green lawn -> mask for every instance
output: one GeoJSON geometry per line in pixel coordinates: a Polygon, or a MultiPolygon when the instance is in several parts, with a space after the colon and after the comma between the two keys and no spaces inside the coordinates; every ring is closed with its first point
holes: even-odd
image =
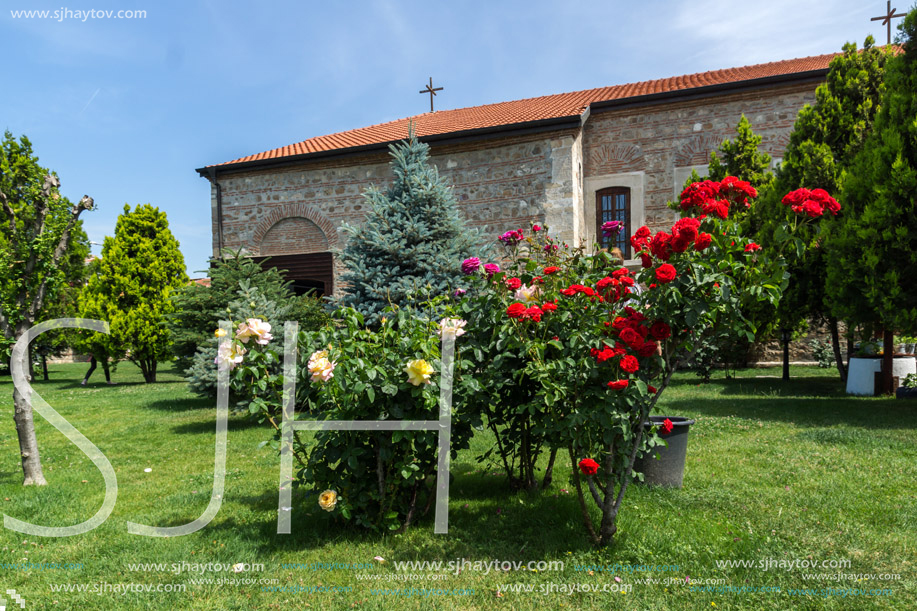
{"type": "MultiPolygon", "coordinates": [[[[664,398],[661,413],[694,417],[683,490],[629,488],[615,545],[598,551],[587,542],[567,473],[569,462],[560,460],[551,489],[535,496],[510,492],[495,465],[483,470],[472,457],[488,443],[483,434],[453,467],[449,535],[433,535],[431,515],[402,536],[378,536],[335,525],[311,498],[294,495],[293,535],[276,535],[278,458],[272,450],[257,446],[269,433],[243,416],[231,416],[225,500],[217,517],[202,531],[183,537],[156,539],[127,534],[126,521],[173,526],[197,519],[207,505],[211,490],[214,446],[214,408],[189,394],[176,372],[165,370],[156,385],[144,385],[138,369],[124,362],[113,376],[119,386],[106,386],[100,369],[88,387],[78,385],[86,365],[52,365],[50,383],[37,382],[36,390],[107,455],[118,475],[118,502],[110,519],[91,533],[67,538],[37,538],[3,530],[0,590],[15,589],[26,600],[26,608],[87,609],[494,609],[914,609],[917,595],[917,402],[845,397],[833,371],[798,367],[790,384],[780,382],[777,370],[746,370],[737,379],[700,386],[690,373],[679,376],[664,398]],[[463,558],[473,561],[563,561],[563,571],[462,572],[437,581],[427,578],[433,571],[396,571],[394,560],[448,561],[463,558]],[[846,568],[717,568],[723,560],[850,562],[846,568]],[[260,563],[264,571],[194,573],[187,568],[210,563],[260,563]],[[806,573],[898,574],[901,580],[806,580],[806,573]],[[475,594],[385,595],[370,590],[408,588],[473,589],[475,594]],[[571,584],[633,586],[630,592],[541,593],[571,584]],[[123,583],[185,588],[185,592],[112,592],[123,583]],[[263,585],[231,583],[232,579],[276,579],[275,586],[303,586],[301,591],[262,591],[263,585]],[[610,571],[616,565],[669,565],[671,572],[610,571]],[[369,569],[309,568],[316,563],[374,563],[369,569]],[[161,570],[131,570],[138,563],[163,563],[161,570]],[[304,591],[311,586],[341,586],[348,591],[304,591]],[[42,563],[75,563],[77,567],[33,568],[42,563]],[[742,588],[780,588],[780,592],[723,591],[742,588]],[[853,595],[890,587],[888,596],[853,595]],[[577,565],[603,565],[610,570],[576,570],[577,565]],[[513,592],[513,586],[534,586],[533,592],[513,592]],[[382,577],[380,581],[358,580],[358,575],[382,577]],[[791,589],[819,590],[811,594],[789,593],[791,589]],[[416,574],[421,581],[393,581],[416,574]],[[59,591],[67,585],[91,591],[59,591]]],[[[6,515],[44,525],[74,525],[94,515],[105,491],[101,475],[86,457],[39,416],[35,417],[48,487],[23,489],[12,414],[11,381],[0,376],[3,425],[0,429],[0,503],[6,515]]]]}

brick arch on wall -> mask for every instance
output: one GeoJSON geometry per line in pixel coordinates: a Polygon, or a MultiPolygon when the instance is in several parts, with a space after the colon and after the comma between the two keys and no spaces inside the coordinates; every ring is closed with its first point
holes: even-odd
{"type": "Polygon", "coordinates": [[[280,206],[273,207],[259,222],[253,232],[251,241],[252,255],[259,256],[262,242],[272,228],[279,223],[287,219],[306,219],[318,227],[324,235],[330,249],[338,249],[340,245],[336,229],[332,223],[319,211],[313,207],[305,204],[288,204],[280,206]]]}
{"type": "Polygon", "coordinates": [[[712,134],[706,134],[693,137],[676,151],[675,158],[675,167],[685,167],[708,164],[709,160],[709,154],[718,148],[726,138],[725,136],[712,134]]]}
{"type": "Polygon", "coordinates": [[[611,174],[642,169],[643,155],[641,148],[633,144],[607,144],[593,148],[587,154],[587,166],[589,175],[611,174]]]}

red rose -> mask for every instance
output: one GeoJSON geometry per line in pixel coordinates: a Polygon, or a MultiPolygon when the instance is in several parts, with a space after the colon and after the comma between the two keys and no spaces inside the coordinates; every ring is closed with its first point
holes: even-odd
{"type": "Polygon", "coordinates": [[[647,253],[640,253],[641,262],[642,268],[648,268],[652,266],[652,260],[651,256],[647,253]]]}
{"type": "Polygon", "coordinates": [[[758,244],[757,244],[753,242],[745,246],[744,252],[748,253],[755,252],[762,249],[761,248],[758,244]]]}
{"type": "Polygon", "coordinates": [[[626,389],[629,385],[629,381],[625,379],[626,380],[617,380],[608,382],[608,386],[610,389],[618,391],[626,389]]]}
{"type": "Polygon", "coordinates": [[[680,197],[680,206],[684,210],[694,207],[698,207],[710,202],[719,194],[720,184],[713,181],[706,180],[693,183],[684,189],[680,197]]]}
{"type": "Polygon", "coordinates": [[[784,205],[797,206],[801,206],[802,203],[810,197],[811,193],[808,189],[801,188],[793,191],[784,196],[781,201],[784,205]]]}
{"type": "Polygon", "coordinates": [[[619,331],[627,326],[627,319],[618,315],[611,324],[614,329],[619,331]]]}
{"type": "Polygon", "coordinates": [[[699,231],[700,222],[698,219],[690,217],[685,217],[676,222],[672,229],[672,234],[677,235],[690,242],[697,238],[699,231]]]}
{"type": "Polygon", "coordinates": [[[696,251],[702,251],[709,247],[711,243],[712,239],[712,235],[708,233],[700,233],[696,238],[694,247],[696,251]]]}
{"type": "Polygon", "coordinates": [[[519,289],[522,283],[520,279],[516,277],[505,279],[505,283],[508,289],[513,290],[519,289]]]}
{"type": "Polygon", "coordinates": [[[801,207],[803,213],[812,218],[817,218],[823,215],[824,210],[820,204],[814,200],[806,200],[801,207]]]}
{"type": "Polygon", "coordinates": [[[544,267],[543,273],[546,275],[554,274],[554,273],[558,272],[560,268],[555,266],[544,267]]]}
{"type": "Polygon", "coordinates": [[[552,302],[545,302],[541,307],[541,309],[545,312],[552,312],[557,310],[557,305],[552,302]]]}
{"type": "Polygon", "coordinates": [[[840,204],[823,189],[819,188],[811,191],[811,198],[819,203],[823,209],[829,211],[832,215],[836,215],[840,211],[841,207],[840,204]]]}
{"type": "Polygon", "coordinates": [[[654,394],[658,393],[657,392],[657,388],[651,385],[648,385],[648,389],[649,393],[654,394]]]}
{"type": "Polygon", "coordinates": [[[670,244],[671,236],[664,231],[660,231],[655,234],[650,242],[649,248],[654,256],[664,261],[667,261],[671,255],[672,249],[670,244]]]}
{"type": "Polygon", "coordinates": [[[667,417],[663,422],[661,426],[661,430],[663,434],[669,434],[673,430],[674,426],[672,422],[667,417]]]}
{"type": "Polygon", "coordinates": [[[648,238],[651,234],[651,230],[646,226],[640,226],[634,234],[635,237],[642,239],[648,238]]]}
{"type": "Polygon", "coordinates": [[[661,341],[671,337],[671,329],[668,324],[662,321],[655,321],[650,328],[650,335],[656,340],[661,341]]]}
{"type": "Polygon", "coordinates": [[[524,310],[523,318],[529,319],[535,322],[540,322],[543,312],[538,306],[534,306],[524,310]]]}
{"type": "Polygon", "coordinates": [[[719,200],[703,205],[702,208],[704,214],[710,215],[714,215],[722,219],[728,218],[729,204],[727,200],[719,200]]]}
{"type": "Polygon", "coordinates": [[[606,346],[600,351],[595,355],[596,361],[601,364],[608,360],[617,356],[614,350],[611,349],[606,346]]]}
{"type": "Polygon", "coordinates": [[[508,307],[506,311],[507,315],[511,318],[519,319],[524,317],[526,310],[525,304],[520,303],[514,303],[508,307]]]}
{"type": "Polygon", "coordinates": [[[670,282],[676,278],[677,274],[675,267],[668,263],[664,263],[655,270],[655,278],[661,283],[665,284],[670,282]]]}
{"type": "Polygon", "coordinates": [[[635,344],[639,345],[642,344],[642,339],[638,333],[632,328],[623,328],[620,333],[620,339],[628,345],[632,346],[635,344]]]}
{"type": "Polygon", "coordinates": [[[658,343],[650,341],[645,343],[637,349],[638,355],[642,357],[649,357],[656,354],[658,347],[658,343]]]}
{"type": "Polygon", "coordinates": [[[588,476],[592,476],[596,474],[599,468],[599,464],[591,458],[587,458],[580,461],[578,465],[580,470],[584,475],[588,476]]]}
{"type": "Polygon", "coordinates": [[[687,239],[680,235],[671,241],[670,243],[672,250],[676,253],[682,253],[686,251],[691,244],[690,240],[687,239]]]}
{"type": "Polygon", "coordinates": [[[620,362],[620,366],[623,371],[630,373],[634,373],[639,370],[639,362],[634,356],[630,355],[626,355],[622,357],[620,362]]]}
{"type": "Polygon", "coordinates": [[[731,176],[727,176],[721,183],[719,192],[721,197],[749,208],[751,204],[746,200],[757,197],[757,191],[748,182],[739,180],[738,178],[731,176]]]}

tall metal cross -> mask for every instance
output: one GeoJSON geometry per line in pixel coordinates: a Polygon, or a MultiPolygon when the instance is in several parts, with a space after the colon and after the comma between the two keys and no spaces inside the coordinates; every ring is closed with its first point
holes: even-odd
{"type": "Polygon", "coordinates": [[[896,9],[892,8],[890,0],[887,0],[887,15],[871,18],[871,21],[882,21],[882,25],[887,25],[887,44],[891,44],[891,20],[895,18],[901,18],[906,16],[905,13],[895,13],[896,9]]]}
{"type": "Polygon", "coordinates": [[[429,82],[425,87],[425,89],[419,91],[420,94],[429,93],[430,97],[430,112],[434,112],[434,106],[433,97],[438,94],[435,93],[444,89],[441,87],[433,88],[432,77],[430,77],[429,82]]]}

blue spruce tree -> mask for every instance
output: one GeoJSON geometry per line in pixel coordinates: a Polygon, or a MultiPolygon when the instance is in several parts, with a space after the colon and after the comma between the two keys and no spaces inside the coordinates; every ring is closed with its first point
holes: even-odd
{"type": "Polygon", "coordinates": [[[353,307],[363,314],[368,325],[377,324],[384,308],[390,305],[404,306],[436,296],[448,294],[458,286],[461,262],[479,241],[479,233],[467,227],[459,213],[452,191],[429,162],[429,146],[420,142],[411,134],[408,140],[390,147],[394,182],[385,194],[373,186],[363,196],[371,207],[363,224],[357,226],[344,224],[343,230],[349,239],[339,258],[347,270],[342,276],[344,293],[337,301],[338,305],[353,307]]]}

